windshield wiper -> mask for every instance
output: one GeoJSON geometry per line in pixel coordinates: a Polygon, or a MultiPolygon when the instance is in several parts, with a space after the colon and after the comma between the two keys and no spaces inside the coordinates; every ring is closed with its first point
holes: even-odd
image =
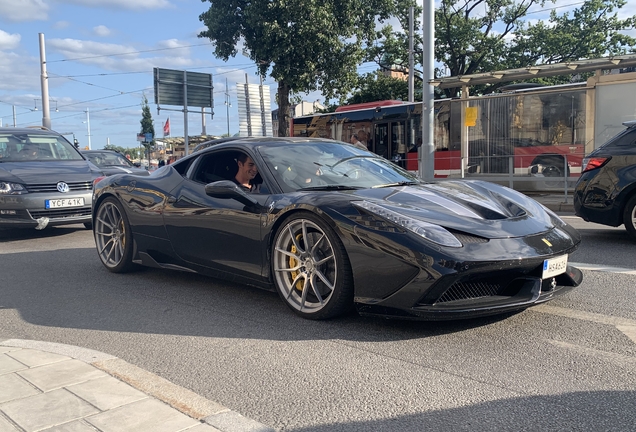
{"type": "Polygon", "coordinates": [[[372,186],[372,188],[378,188],[391,187],[402,186],[415,185],[420,184],[419,182],[415,181],[403,181],[401,182],[389,183],[372,186]]]}
{"type": "Polygon", "coordinates": [[[362,187],[358,186],[336,185],[323,185],[319,186],[312,186],[299,189],[299,191],[322,190],[328,191],[329,190],[352,190],[365,189],[362,187]]]}

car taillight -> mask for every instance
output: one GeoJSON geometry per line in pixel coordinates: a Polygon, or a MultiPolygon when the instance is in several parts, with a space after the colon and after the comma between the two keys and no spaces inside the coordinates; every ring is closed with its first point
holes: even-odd
{"type": "Polygon", "coordinates": [[[94,188],[96,184],[101,180],[107,177],[105,176],[101,176],[96,178],[93,180],[93,186],[94,188]]]}
{"type": "Polygon", "coordinates": [[[583,160],[583,164],[584,168],[583,168],[582,172],[586,172],[595,169],[599,168],[606,164],[611,158],[612,157],[592,157],[590,158],[586,158],[583,160]]]}

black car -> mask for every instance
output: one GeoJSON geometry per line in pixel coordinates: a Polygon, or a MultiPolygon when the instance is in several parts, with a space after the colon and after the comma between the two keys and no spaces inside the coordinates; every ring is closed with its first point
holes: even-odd
{"type": "Polygon", "coordinates": [[[93,180],[101,175],[64,136],[45,128],[0,128],[0,228],[31,228],[42,229],[49,226],[83,223],[89,228],[91,221],[92,190],[93,180]]]}
{"type": "Polygon", "coordinates": [[[136,166],[122,154],[118,152],[104,149],[105,150],[85,150],[81,152],[89,161],[98,167],[103,174],[107,176],[110,175],[124,173],[140,175],[149,175],[148,170],[136,166]]]}
{"type": "Polygon", "coordinates": [[[194,148],[193,153],[197,152],[204,149],[214,145],[239,139],[241,138],[239,137],[223,137],[225,138],[220,138],[204,142],[199,144],[194,148]]]}
{"type": "Polygon", "coordinates": [[[627,128],[615,136],[587,156],[583,161],[583,171],[575,187],[574,200],[575,213],[587,221],[615,227],[623,224],[631,236],[636,240],[636,120],[622,123],[627,128]]]}
{"type": "Polygon", "coordinates": [[[125,272],[137,265],[194,272],[240,281],[278,291],[285,304],[304,318],[323,319],[343,314],[354,304],[361,314],[416,319],[446,319],[471,317],[519,310],[550,300],[582,282],[581,272],[568,264],[568,257],[581,243],[578,232],[541,204],[514,190],[484,181],[448,181],[424,183],[390,161],[346,143],[322,139],[282,138],[246,138],[216,145],[161,168],[149,177],[122,175],[109,176],[96,184],[94,194],[94,235],[99,258],[111,272],[125,272]],[[254,194],[235,184],[238,160],[242,171],[254,161],[259,173],[251,171],[254,194]]]}

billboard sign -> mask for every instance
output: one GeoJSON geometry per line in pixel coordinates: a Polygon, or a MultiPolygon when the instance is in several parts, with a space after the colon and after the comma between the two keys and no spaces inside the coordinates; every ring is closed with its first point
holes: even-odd
{"type": "Polygon", "coordinates": [[[185,106],[200,107],[213,107],[213,83],[211,74],[166,69],[158,68],[154,68],[153,72],[154,78],[154,85],[155,105],[166,105],[185,106]]]}

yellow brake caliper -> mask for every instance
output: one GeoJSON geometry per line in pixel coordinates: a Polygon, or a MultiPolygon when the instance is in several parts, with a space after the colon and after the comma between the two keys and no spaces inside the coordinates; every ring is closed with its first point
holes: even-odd
{"type": "MultiPolygon", "coordinates": [[[[294,258],[293,257],[289,257],[289,266],[292,268],[298,265],[298,261],[294,258]]],[[[301,280],[300,280],[296,283],[295,287],[297,290],[302,291],[303,289],[303,285],[301,280]]],[[[297,248],[296,248],[294,243],[292,243],[291,247],[290,252],[294,254],[297,254],[297,248]]],[[[298,271],[292,271],[291,274],[292,281],[296,278],[299,273],[298,271]]],[[[297,234],[296,239],[299,243],[302,238],[302,234],[297,234]]]]}

